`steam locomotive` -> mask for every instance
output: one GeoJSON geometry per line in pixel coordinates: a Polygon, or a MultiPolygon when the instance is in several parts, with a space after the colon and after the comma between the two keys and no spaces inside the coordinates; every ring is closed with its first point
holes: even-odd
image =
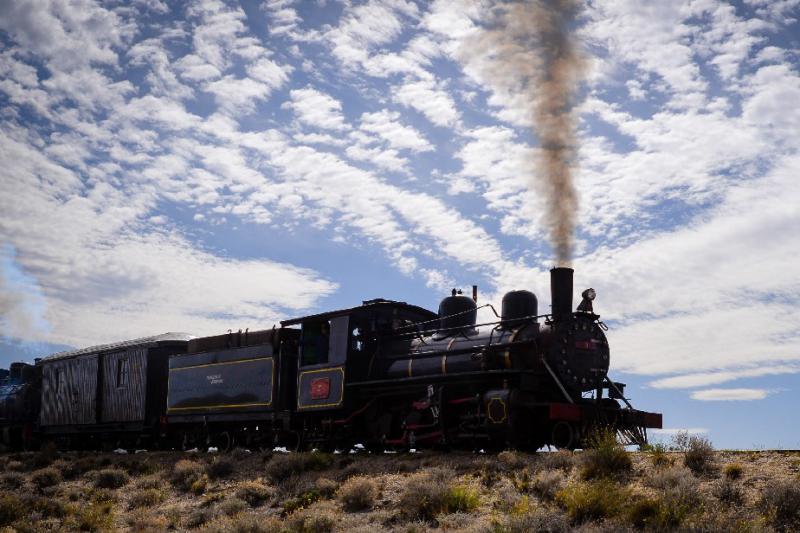
{"type": "Polygon", "coordinates": [[[173,333],[50,355],[30,365],[15,363],[0,384],[0,426],[5,445],[25,448],[50,439],[69,447],[146,447],[187,448],[211,446],[226,450],[234,446],[345,449],[359,444],[373,450],[425,447],[487,449],[513,448],[535,450],[545,445],[568,449],[584,446],[591,431],[600,426],[615,430],[626,444],[645,445],[648,428],[661,428],[662,415],[634,409],[624,395],[624,385],[608,379],[610,356],[604,325],[592,310],[593,290],[584,291],[582,304],[573,312],[573,270],[568,268],[551,269],[551,313],[539,316],[537,296],[528,291],[511,291],[504,296],[500,315],[487,303],[497,319],[478,325],[477,293],[472,298],[455,292],[442,300],[437,313],[407,303],[380,299],[365,301],[360,306],[287,320],[269,330],[240,332],[201,338],[173,333]]]}

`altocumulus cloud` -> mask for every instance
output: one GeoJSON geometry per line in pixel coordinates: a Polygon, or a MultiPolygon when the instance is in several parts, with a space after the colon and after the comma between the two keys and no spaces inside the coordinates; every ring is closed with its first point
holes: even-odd
{"type": "MultiPolygon", "coordinates": [[[[112,325],[115,337],[144,335],[167,328],[210,334],[235,324],[271,322],[295,310],[319,308],[322,297],[335,295],[340,282],[326,271],[275,260],[267,253],[245,259],[229,256],[202,238],[203,233],[247,223],[269,232],[309,228],[323,230],[345,246],[366,246],[402,275],[437,289],[480,280],[488,300],[496,303],[504,290],[525,287],[546,294],[551,256],[540,195],[528,191],[530,162],[538,147],[520,103],[529,86],[490,75],[499,50],[475,45],[504,2],[373,0],[326,7],[322,19],[303,2],[269,0],[255,10],[216,0],[199,1],[188,7],[151,2],[114,6],[88,0],[71,2],[13,2],[0,5],[0,232],[26,282],[21,294],[32,294],[47,328],[15,335],[78,344],[107,340],[112,325]]],[[[800,155],[800,84],[796,55],[784,37],[796,28],[785,3],[751,2],[735,7],[722,2],[599,2],[587,6],[576,29],[585,46],[590,69],[579,106],[577,282],[597,288],[599,309],[612,327],[615,368],[651,376],[654,388],[689,389],[697,400],[728,394],[707,386],[798,371],[800,285],[794,257],[800,246],[800,155]]]]}

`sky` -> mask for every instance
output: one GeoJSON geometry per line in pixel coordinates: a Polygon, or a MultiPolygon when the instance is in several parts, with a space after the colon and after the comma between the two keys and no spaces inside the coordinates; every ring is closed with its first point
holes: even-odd
{"type": "MultiPolygon", "coordinates": [[[[494,76],[498,51],[481,39],[510,7],[501,0],[351,0],[221,2],[16,0],[0,6],[0,365],[55,351],[173,331],[203,335],[270,327],[279,320],[353,305],[380,296],[434,309],[451,288],[478,285],[480,302],[497,304],[508,289],[532,289],[548,311],[549,269],[555,264],[539,171],[531,165],[539,143],[525,100],[535,81],[494,76]]],[[[626,383],[634,406],[664,413],[663,440],[681,428],[701,434],[725,448],[800,448],[797,408],[800,388],[800,86],[800,0],[636,2],[586,1],[570,29],[587,63],[575,104],[577,151],[573,161],[577,202],[574,261],[576,292],[590,286],[598,292],[595,309],[610,328],[611,376],[626,383]]]]}

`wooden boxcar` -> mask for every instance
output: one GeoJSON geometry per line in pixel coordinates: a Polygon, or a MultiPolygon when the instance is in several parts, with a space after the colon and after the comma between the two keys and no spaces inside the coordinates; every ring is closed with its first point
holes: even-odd
{"type": "Polygon", "coordinates": [[[167,392],[166,381],[169,355],[185,352],[190,335],[179,333],[167,333],[160,335],[54,354],[39,361],[42,378],[41,407],[39,425],[42,434],[103,437],[122,433],[140,436],[152,436],[157,429],[165,408],[167,392]]]}

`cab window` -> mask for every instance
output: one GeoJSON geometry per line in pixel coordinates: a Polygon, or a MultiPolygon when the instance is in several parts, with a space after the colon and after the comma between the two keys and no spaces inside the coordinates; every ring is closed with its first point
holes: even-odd
{"type": "Polygon", "coordinates": [[[305,322],[302,326],[302,344],[301,365],[313,365],[327,363],[329,358],[330,340],[330,323],[327,321],[316,321],[312,322],[305,322]]]}

